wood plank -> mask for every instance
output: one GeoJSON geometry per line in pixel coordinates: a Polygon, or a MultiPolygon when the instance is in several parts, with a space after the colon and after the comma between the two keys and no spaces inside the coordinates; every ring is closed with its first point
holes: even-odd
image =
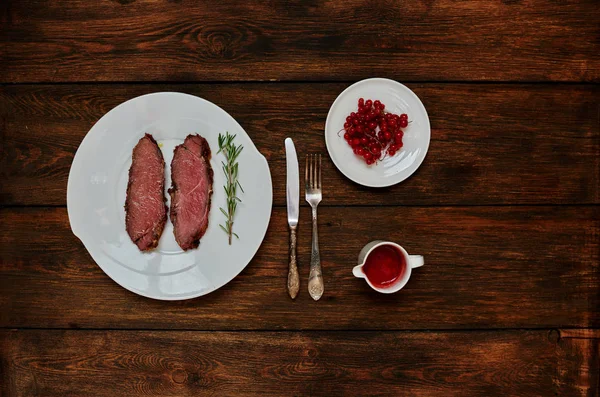
{"type": "Polygon", "coordinates": [[[275,208],[265,240],[254,259],[242,273],[222,289],[198,299],[176,302],[162,302],[140,297],[119,287],[96,266],[81,244],[70,232],[66,210],[62,208],[7,208],[0,210],[0,327],[170,329],[216,330],[247,329],[288,330],[311,329],[430,329],[600,327],[600,207],[494,207],[408,208],[368,207],[346,208],[326,207],[319,210],[321,255],[326,286],[323,298],[315,304],[306,291],[310,253],[310,214],[305,208],[300,213],[299,240],[300,295],[292,302],[286,294],[288,235],[285,208],[275,208]],[[372,291],[364,281],[352,277],[351,270],[363,245],[377,238],[400,242],[411,253],[425,255],[426,265],[415,271],[405,290],[393,295],[382,295],[372,291]]]}
{"type": "MultiPolygon", "coordinates": [[[[221,395],[271,396],[292,395],[329,396],[333,395],[458,396],[472,395],[501,396],[588,396],[593,390],[579,387],[574,374],[592,358],[588,353],[579,358],[564,351],[562,343],[548,338],[549,331],[443,332],[393,332],[383,333],[367,332],[331,333],[327,332],[277,333],[236,332],[232,333],[117,331],[49,331],[45,330],[11,331],[0,331],[0,356],[4,381],[0,389],[6,397],[31,395],[58,396],[84,395],[105,396],[176,396],[221,395]]],[[[598,376],[597,367],[592,375],[598,376]]]]}
{"type": "MultiPolygon", "coordinates": [[[[428,155],[418,172],[400,185],[383,189],[364,188],[348,181],[325,156],[323,176],[325,189],[323,205],[369,205],[541,204],[600,203],[600,127],[598,115],[599,86],[551,85],[412,84],[411,88],[421,97],[431,115],[432,139],[428,155]]],[[[322,132],[329,106],[347,84],[207,84],[201,85],[121,85],[0,86],[0,178],[0,205],[64,205],[69,168],[78,145],[94,123],[113,107],[132,97],[156,91],[181,91],[203,97],[222,106],[240,122],[269,161],[273,177],[275,205],[285,205],[285,158],[283,139],[288,136],[294,137],[300,156],[312,152],[326,152],[322,132]]]]}
{"type": "Polygon", "coordinates": [[[365,0],[294,2],[281,1],[257,2],[230,1],[219,3],[191,0],[142,2],[138,1],[91,2],[82,0],[56,3],[39,0],[5,0],[1,7],[2,34],[0,38],[0,82],[126,81],[337,80],[359,79],[374,76],[386,76],[402,80],[517,81],[598,81],[600,77],[599,7],[596,0],[560,2],[550,0],[510,1],[479,0],[459,3],[449,0],[398,3],[392,1],[374,2],[365,0]]]}
{"type": "Polygon", "coordinates": [[[597,396],[600,395],[600,330],[584,329],[578,329],[570,330],[560,330],[558,334],[560,338],[559,344],[562,356],[565,357],[570,364],[564,367],[559,365],[559,373],[568,378],[571,386],[575,389],[575,395],[597,396]]]}

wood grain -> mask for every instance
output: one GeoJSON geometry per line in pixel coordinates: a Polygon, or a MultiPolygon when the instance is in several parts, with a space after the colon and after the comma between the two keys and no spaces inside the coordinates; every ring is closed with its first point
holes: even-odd
{"type": "Polygon", "coordinates": [[[184,0],[172,1],[140,1],[122,0],[95,2],[81,0],[57,3],[39,0],[5,0],[1,7],[2,34],[0,38],[0,82],[128,81],[343,80],[382,76],[403,80],[536,81],[598,81],[600,77],[600,10],[596,0],[559,2],[550,0],[512,1],[479,0],[458,3],[451,0],[405,2],[360,0],[299,2],[279,1],[253,2],[235,1],[221,2],[184,0]]]}
{"type": "MultiPolygon", "coordinates": [[[[110,280],[91,259],[82,245],[70,231],[66,210],[62,208],[4,208],[0,213],[0,327],[168,329],[221,330],[298,330],[307,329],[368,330],[572,327],[600,327],[600,206],[588,207],[485,207],[419,208],[362,207],[350,208],[324,207],[319,210],[321,259],[327,290],[320,302],[313,302],[303,288],[295,302],[288,298],[286,287],[288,258],[287,219],[284,207],[274,209],[267,236],[254,259],[244,271],[222,289],[198,299],[176,302],[162,302],[134,295],[110,280]],[[387,239],[401,243],[409,253],[425,255],[425,266],[415,270],[406,288],[398,294],[384,295],[372,291],[364,281],[353,277],[351,271],[362,245],[376,239],[387,239]]],[[[300,277],[306,283],[310,253],[310,220],[308,209],[302,208],[300,215],[298,255],[300,277]]]]}
{"type": "MultiPolygon", "coordinates": [[[[551,337],[554,331],[442,332],[431,333],[417,332],[363,332],[341,333],[306,332],[250,333],[75,331],[6,331],[0,331],[0,352],[3,380],[0,390],[6,397],[31,395],[56,396],[93,395],[98,397],[119,395],[136,396],[164,396],[231,395],[264,396],[299,395],[322,396],[340,395],[451,396],[479,395],[528,396],[592,396],[593,389],[577,384],[576,374],[594,358],[587,351],[579,357],[567,346],[551,337]]],[[[597,366],[589,376],[598,376],[597,366]]]]}
{"type": "MultiPolygon", "coordinates": [[[[364,188],[351,182],[343,176],[325,155],[323,166],[324,205],[396,205],[575,204],[600,203],[600,124],[598,99],[600,90],[599,86],[555,85],[411,84],[411,88],[420,96],[429,112],[432,128],[432,138],[427,158],[416,174],[400,185],[383,189],[364,188]]],[[[283,142],[286,137],[293,137],[300,156],[313,152],[326,152],[323,131],[329,106],[347,84],[205,84],[201,85],[76,85],[0,86],[0,205],[65,205],[69,168],[78,145],[94,123],[114,106],[135,96],[158,91],[182,91],[203,97],[221,106],[240,122],[269,161],[273,180],[275,205],[285,205],[285,155],[283,142]]]]}
{"type": "MultiPolygon", "coordinates": [[[[569,386],[573,388],[576,395],[596,396],[600,395],[600,330],[596,329],[570,329],[558,331],[559,343],[562,353],[566,357],[568,362],[578,363],[564,367],[559,364],[558,372],[570,379],[569,386]]],[[[551,340],[556,335],[552,333],[551,340]]]]}

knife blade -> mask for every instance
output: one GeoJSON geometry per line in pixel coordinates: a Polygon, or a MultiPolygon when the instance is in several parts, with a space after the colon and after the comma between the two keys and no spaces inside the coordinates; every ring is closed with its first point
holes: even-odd
{"type": "Polygon", "coordinates": [[[291,138],[285,138],[286,159],[287,183],[286,192],[287,202],[288,222],[290,230],[290,246],[288,278],[287,286],[290,297],[295,300],[299,290],[299,278],[296,255],[296,246],[297,241],[296,232],[299,216],[299,168],[296,150],[293,142],[291,138]]]}
{"type": "Polygon", "coordinates": [[[299,212],[299,166],[295,147],[291,138],[285,139],[287,175],[287,186],[286,190],[287,202],[288,222],[290,226],[295,226],[298,224],[299,212]]]}

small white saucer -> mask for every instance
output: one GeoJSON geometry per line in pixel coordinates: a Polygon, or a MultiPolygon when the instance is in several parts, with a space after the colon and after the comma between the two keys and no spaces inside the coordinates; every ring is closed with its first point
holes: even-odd
{"type": "Polygon", "coordinates": [[[381,78],[372,78],[357,82],[346,89],[337,97],[330,109],[327,118],[325,128],[325,141],[330,156],[334,164],[346,177],[359,184],[371,187],[384,187],[393,185],[403,181],[415,172],[424,160],[429,146],[431,132],[427,111],[415,93],[405,86],[393,80],[381,78]],[[385,110],[398,114],[407,113],[410,125],[404,130],[403,148],[395,156],[387,157],[375,164],[369,166],[359,157],[353,153],[352,149],[343,138],[343,125],[347,116],[352,112],[356,112],[358,99],[362,97],[363,99],[379,100],[386,106],[385,110]]]}

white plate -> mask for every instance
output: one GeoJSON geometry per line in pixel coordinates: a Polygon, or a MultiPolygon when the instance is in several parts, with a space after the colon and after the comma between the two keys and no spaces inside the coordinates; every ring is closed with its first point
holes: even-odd
{"type": "Polygon", "coordinates": [[[403,181],[416,171],[425,158],[430,143],[430,125],[428,115],[422,103],[415,93],[405,86],[395,81],[381,78],[373,78],[360,81],[350,86],[337,97],[329,111],[325,127],[325,140],[330,157],[338,169],[348,178],[361,185],[373,187],[383,187],[393,185],[403,181]],[[407,113],[409,120],[409,126],[404,130],[403,147],[395,156],[386,158],[376,164],[369,166],[360,158],[354,154],[352,150],[343,137],[343,127],[346,117],[352,112],[356,112],[358,99],[362,97],[366,99],[379,100],[384,103],[387,111],[398,114],[407,113]],[[338,135],[341,130],[342,134],[338,135]]]}
{"type": "Polygon", "coordinates": [[[87,134],[78,149],[70,170],[67,192],[68,215],[73,232],[83,243],[94,260],[110,278],[128,290],[147,297],[165,300],[181,300],[205,295],[225,285],[244,269],[261,245],[269,223],[272,204],[272,181],[267,161],[258,151],[242,127],[226,112],[212,103],[194,96],[180,93],[165,92],[140,96],[119,105],[102,117],[87,134]],[[126,234],[124,206],[132,149],[145,132],[151,133],[161,146],[166,165],[166,190],[170,185],[170,165],[175,147],[190,133],[198,133],[207,139],[212,152],[211,164],[214,171],[213,194],[208,228],[197,249],[182,251],[175,241],[171,221],[167,222],[157,249],[149,253],[141,253],[126,234]],[[234,231],[240,236],[229,247],[226,234],[218,225],[224,222],[224,216],[218,209],[225,204],[224,177],[221,167],[222,155],[218,153],[218,134],[227,132],[237,134],[236,143],[245,146],[238,160],[240,165],[240,182],[244,188],[234,221],[234,231]]]}

